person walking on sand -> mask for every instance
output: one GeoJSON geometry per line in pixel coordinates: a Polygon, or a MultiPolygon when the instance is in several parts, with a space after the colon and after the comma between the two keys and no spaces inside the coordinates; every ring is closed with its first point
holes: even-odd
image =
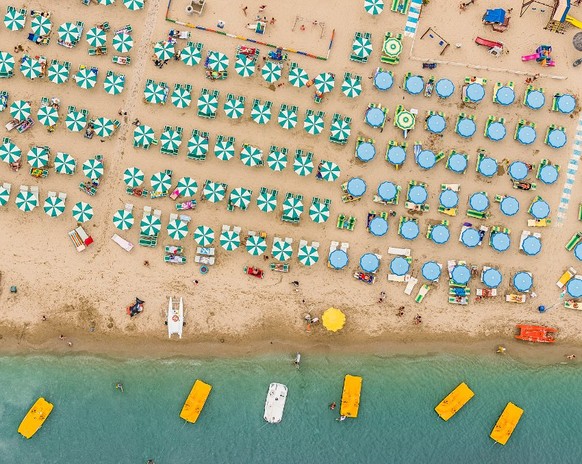
{"type": "Polygon", "coordinates": [[[247,16],[247,12],[248,6],[244,6],[242,9],[243,12],[245,16],[247,16]]]}
{"type": "Polygon", "coordinates": [[[261,13],[266,9],[267,5],[263,5],[259,6],[259,13],[261,13]]]}

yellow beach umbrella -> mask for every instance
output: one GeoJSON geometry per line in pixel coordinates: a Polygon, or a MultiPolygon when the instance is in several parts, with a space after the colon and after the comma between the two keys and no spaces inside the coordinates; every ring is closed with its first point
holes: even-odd
{"type": "Polygon", "coordinates": [[[343,328],[346,320],[345,314],[340,310],[336,308],[330,307],[324,312],[322,316],[322,320],[324,327],[330,331],[335,332],[343,328]]]}

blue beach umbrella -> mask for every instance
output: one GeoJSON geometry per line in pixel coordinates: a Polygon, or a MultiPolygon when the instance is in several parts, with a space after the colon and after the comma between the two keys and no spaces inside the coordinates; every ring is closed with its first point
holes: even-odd
{"type": "Polygon", "coordinates": [[[494,232],[491,237],[491,245],[494,250],[501,252],[506,251],[510,246],[510,237],[507,233],[503,232],[494,232]]]}
{"type": "Polygon", "coordinates": [[[525,104],[531,109],[535,110],[539,109],[543,107],[545,103],[545,97],[542,91],[536,90],[531,90],[528,94],[525,100],[525,104]]]}
{"type": "Polygon", "coordinates": [[[567,283],[566,288],[567,293],[574,298],[578,298],[582,297],[582,279],[576,277],[574,278],[573,278],[567,283]]]}
{"type": "Polygon", "coordinates": [[[406,275],[410,269],[410,263],[404,258],[400,256],[396,256],[398,257],[393,258],[390,264],[390,272],[395,275],[400,276],[406,275]]]}
{"type": "Polygon", "coordinates": [[[495,97],[496,102],[502,105],[506,106],[512,104],[515,100],[515,94],[514,90],[510,87],[506,86],[501,86],[497,91],[495,97]]]}
{"type": "Polygon", "coordinates": [[[436,162],[436,155],[430,150],[423,150],[415,157],[418,165],[422,168],[428,170],[435,166],[436,162]]]}
{"type": "Polygon", "coordinates": [[[444,78],[440,79],[436,82],[435,88],[436,94],[437,92],[438,97],[444,99],[450,97],[454,93],[455,87],[452,81],[448,79],[444,78]]]}
{"type": "Polygon", "coordinates": [[[347,183],[347,192],[351,195],[355,197],[361,197],[365,193],[367,188],[364,180],[360,178],[356,177],[350,179],[347,183]]]}
{"type": "Polygon", "coordinates": [[[405,90],[412,95],[416,95],[421,93],[424,88],[424,79],[420,76],[411,76],[406,79],[405,84],[405,90]]]}
{"type": "Polygon", "coordinates": [[[453,153],[449,158],[447,164],[448,169],[456,173],[461,174],[465,172],[468,166],[468,162],[466,157],[459,153],[453,153]]]}
{"type": "Polygon", "coordinates": [[[522,248],[525,254],[529,256],[534,256],[538,254],[541,250],[542,246],[541,241],[538,237],[531,235],[523,240],[522,244],[522,248]]]}
{"type": "Polygon", "coordinates": [[[520,161],[516,161],[511,163],[508,171],[511,178],[515,180],[520,181],[526,178],[528,174],[529,170],[528,166],[524,162],[520,161]]]}
{"type": "Polygon", "coordinates": [[[406,158],[406,152],[404,148],[400,146],[391,146],[388,150],[386,156],[387,161],[396,166],[399,166],[403,164],[406,158]]]}
{"type": "Polygon", "coordinates": [[[436,224],[432,229],[430,235],[430,239],[435,243],[441,245],[447,243],[450,237],[450,232],[447,226],[443,224],[436,224]]]}
{"type": "Polygon", "coordinates": [[[582,243],[579,243],[574,249],[574,254],[576,258],[580,261],[582,261],[582,243]]]}
{"type": "Polygon", "coordinates": [[[519,142],[525,145],[528,145],[532,143],[536,140],[536,132],[534,128],[530,126],[521,126],[517,131],[516,138],[519,142]]]}
{"type": "Polygon", "coordinates": [[[567,140],[566,134],[564,130],[560,129],[552,129],[549,133],[547,139],[547,144],[553,148],[561,148],[566,144],[567,140]]]}
{"type": "Polygon", "coordinates": [[[385,113],[381,109],[376,107],[371,107],[366,112],[365,119],[368,124],[373,127],[380,127],[384,123],[385,117],[385,113]]]}
{"type": "Polygon", "coordinates": [[[473,228],[467,228],[462,232],[461,237],[461,241],[465,246],[469,248],[473,248],[477,246],[481,241],[481,236],[478,230],[473,228]]]}
{"type": "Polygon", "coordinates": [[[533,284],[533,278],[529,273],[524,271],[520,271],[514,275],[513,280],[513,285],[518,291],[523,292],[528,292],[532,288],[533,284]]]}
{"type": "Polygon", "coordinates": [[[506,196],[501,200],[500,207],[502,213],[507,216],[514,216],[519,210],[520,206],[519,201],[515,198],[510,196],[506,196]]]}
{"type": "Polygon", "coordinates": [[[446,208],[453,208],[458,205],[459,201],[458,193],[451,189],[447,189],[442,191],[439,197],[439,201],[442,206],[446,208]]]}
{"type": "Polygon", "coordinates": [[[484,98],[485,94],[485,90],[483,85],[474,82],[468,85],[466,89],[466,96],[471,102],[476,103],[480,102],[484,98]]]}
{"type": "Polygon", "coordinates": [[[391,182],[387,181],[383,181],[378,187],[377,192],[379,197],[384,201],[388,202],[394,200],[398,193],[397,186],[391,182]]]}
{"type": "Polygon", "coordinates": [[[356,155],[358,159],[364,162],[369,162],[374,158],[376,154],[376,150],[374,144],[369,142],[362,142],[357,146],[356,151],[356,155]]]}
{"type": "Polygon", "coordinates": [[[428,117],[426,121],[428,131],[437,134],[441,134],[445,130],[446,126],[446,120],[442,115],[438,114],[433,114],[428,117]]]}
{"type": "Polygon", "coordinates": [[[530,211],[531,215],[536,219],[544,219],[548,217],[550,213],[550,207],[548,203],[543,200],[539,199],[534,202],[531,206],[530,211]]]}
{"type": "Polygon", "coordinates": [[[548,184],[552,184],[556,182],[558,178],[559,172],[556,166],[552,165],[545,165],[540,169],[539,178],[543,183],[548,184]]]}
{"type": "Polygon", "coordinates": [[[421,270],[422,275],[426,280],[434,282],[440,278],[441,272],[441,266],[437,263],[433,261],[429,261],[424,263],[421,270]]]}
{"type": "Polygon", "coordinates": [[[503,123],[497,121],[491,123],[487,128],[486,135],[490,140],[495,141],[499,141],[503,139],[506,135],[506,129],[503,123]]]}
{"type": "Polygon", "coordinates": [[[571,94],[565,94],[557,97],[557,108],[561,113],[568,114],[572,113],[576,107],[576,100],[571,94]]]}
{"type": "Polygon", "coordinates": [[[373,83],[376,88],[381,91],[385,91],[390,89],[393,84],[393,78],[391,74],[387,71],[381,71],[376,73],[373,83]]]}
{"type": "Polygon", "coordinates": [[[471,195],[469,199],[469,204],[471,208],[476,211],[482,212],[486,210],[489,206],[489,199],[483,192],[478,192],[471,195]]]}
{"type": "Polygon", "coordinates": [[[428,193],[425,187],[421,185],[414,185],[409,189],[408,196],[408,200],[415,204],[420,205],[425,203],[428,197],[428,193]]]}
{"type": "Polygon", "coordinates": [[[413,240],[418,237],[420,231],[419,227],[417,223],[413,221],[406,221],[401,225],[400,229],[400,233],[403,238],[407,240],[413,240]]]}
{"type": "Polygon", "coordinates": [[[380,261],[376,254],[370,253],[366,253],[361,256],[360,261],[360,266],[364,272],[375,273],[378,269],[380,265],[380,261]]]}
{"type": "Polygon", "coordinates": [[[454,282],[459,285],[466,285],[469,281],[471,277],[471,272],[469,268],[465,265],[456,265],[453,269],[451,275],[454,282]]]}
{"type": "Polygon", "coordinates": [[[468,118],[461,118],[458,122],[456,129],[456,132],[461,136],[467,138],[472,137],[476,131],[476,124],[472,119],[468,118]]]}
{"type": "Polygon", "coordinates": [[[370,232],[375,236],[384,236],[388,231],[389,226],[387,220],[381,217],[374,217],[370,222],[368,227],[370,232]]]}
{"type": "Polygon", "coordinates": [[[329,256],[329,262],[332,267],[337,270],[342,269],[347,266],[349,260],[346,252],[338,249],[331,252],[329,256]]]}
{"type": "Polygon", "coordinates": [[[498,269],[494,268],[489,268],[483,272],[482,276],[482,280],[485,285],[490,288],[497,288],[501,284],[502,280],[502,274],[498,269]]]}
{"type": "Polygon", "coordinates": [[[498,165],[496,160],[492,158],[488,157],[482,157],[478,163],[477,169],[480,174],[486,177],[492,177],[497,173],[498,169],[498,165]]]}

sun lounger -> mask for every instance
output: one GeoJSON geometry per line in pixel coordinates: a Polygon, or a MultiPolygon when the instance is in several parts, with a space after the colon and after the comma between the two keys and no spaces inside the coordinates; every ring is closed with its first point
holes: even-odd
{"type": "Polygon", "coordinates": [[[116,243],[122,248],[128,252],[129,252],[133,249],[134,245],[130,242],[124,239],[115,233],[112,237],[112,240],[116,243]]]}
{"type": "Polygon", "coordinates": [[[388,281],[395,282],[403,282],[407,281],[407,277],[409,276],[400,275],[388,274],[387,279],[388,281]]]}
{"type": "Polygon", "coordinates": [[[197,247],[197,249],[196,253],[200,255],[213,256],[214,256],[215,252],[215,251],[214,247],[197,247]]]}
{"type": "Polygon", "coordinates": [[[140,235],[140,237],[139,242],[140,246],[149,247],[153,248],[157,246],[157,237],[155,236],[150,236],[140,235]]]}
{"type": "Polygon", "coordinates": [[[519,303],[525,303],[526,301],[526,295],[524,294],[507,294],[506,297],[506,302],[519,303]]]}
{"type": "Polygon", "coordinates": [[[566,244],[565,248],[569,251],[572,251],[576,245],[582,241],[582,232],[579,232],[574,234],[571,238],[566,244]]]}
{"type": "Polygon", "coordinates": [[[201,264],[214,265],[215,261],[215,258],[211,256],[202,256],[198,255],[196,256],[195,257],[195,262],[201,264]]]}
{"type": "Polygon", "coordinates": [[[411,295],[412,292],[415,286],[418,282],[418,281],[419,280],[414,277],[410,277],[406,286],[404,292],[406,295],[411,295]]]}
{"type": "Polygon", "coordinates": [[[416,304],[417,303],[421,303],[426,295],[429,291],[431,287],[427,284],[423,284],[420,289],[415,299],[416,304]]]}
{"type": "Polygon", "coordinates": [[[271,263],[270,266],[271,271],[286,273],[289,272],[289,268],[290,268],[289,264],[285,263],[271,263]]]}
{"type": "Polygon", "coordinates": [[[570,279],[574,277],[577,273],[575,269],[571,267],[569,269],[564,272],[560,278],[556,283],[556,284],[560,289],[564,287],[570,279]]]}
{"type": "Polygon", "coordinates": [[[406,248],[402,248],[390,247],[388,249],[388,253],[394,255],[398,255],[403,256],[410,257],[411,253],[411,250],[406,248]]]}

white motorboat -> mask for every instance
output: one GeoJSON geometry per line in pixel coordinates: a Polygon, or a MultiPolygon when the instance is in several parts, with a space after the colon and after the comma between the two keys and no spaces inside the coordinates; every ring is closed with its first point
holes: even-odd
{"type": "Polygon", "coordinates": [[[281,422],[283,414],[288,391],[287,386],[279,383],[271,383],[267,395],[265,404],[264,417],[265,420],[270,423],[277,423],[281,422]]]}
{"type": "Polygon", "coordinates": [[[182,337],[182,333],[184,322],[183,300],[181,297],[177,305],[170,296],[167,317],[167,322],[169,338],[171,338],[173,334],[177,334],[181,340],[182,337]]]}

